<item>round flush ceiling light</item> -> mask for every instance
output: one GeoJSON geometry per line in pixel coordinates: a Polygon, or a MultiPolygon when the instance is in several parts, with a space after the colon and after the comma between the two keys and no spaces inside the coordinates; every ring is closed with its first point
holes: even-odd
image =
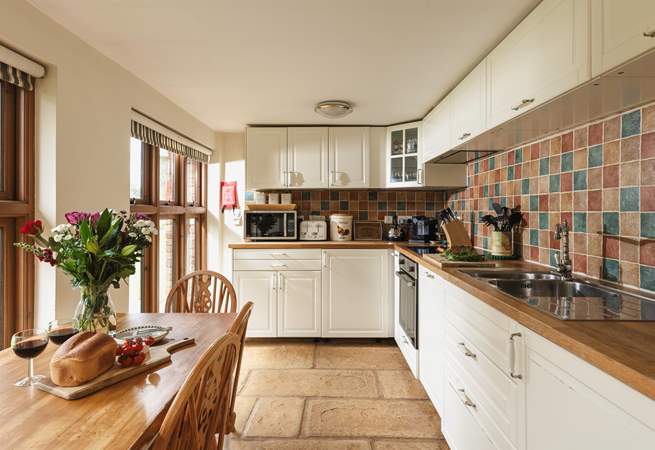
{"type": "Polygon", "coordinates": [[[315,108],[315,112],[327,118],[334,119],[341,118],[349,114],[353,111],[353,107],[348,102],[342,101],[335,101],[332,100],[328,101],[323,101],[317,104],[315,108]]]}

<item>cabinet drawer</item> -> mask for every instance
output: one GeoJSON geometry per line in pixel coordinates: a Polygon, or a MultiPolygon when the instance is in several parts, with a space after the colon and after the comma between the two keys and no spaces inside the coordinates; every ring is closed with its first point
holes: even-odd
{"type": "Polygon", "coordinates": [[[464,370],[451,358],[446,358],[446,381],[444,431],[453,448],[477,450],[482,449],[514,450],[515,448],[494,421],[490,413],[491,409],[490,404],[479,389],[460,375],[464,370]]]}
{"type": "Polygon", "coordinates": [[[491,362],[472,342],[467,339],[455,328],[449,324],[446,329],[446,346],[448,358],[454,361],[453,367],[457,367],[459,379],[467,385],[473,385],[483,398],[479,399],[486,404],[489,417],[503,434],[518,447],[517,443],[519,439],[517,425],[520,419],[517,415],[520,405],[520,386],[491,362]]]}
{"type": "Polygon", "coordinates": [[[233,260],[240,260],[254,259],[261,260],[291,260],[295,259],[300,260],[321,260],[321,249],[235,249],[233,252],[233,260]]]}
{"type": "Polygon", "coordinates": [[[321,271],[321,260],[269,260],[265,259],[261,260],[251,259],[240,259],[233,261],[233,270],[244,271],[287,271],[291,270],[296,271],[321,271]]]}
{"type": "Polygon", "coordinates": [[[494,445],[485,433],[475,417],[479,413],[477,410],[477,405],[469,397],[469,401],[476,406],[468,406],[464,403],[466,392],[451,374],[448,376],[445,388],[444,403],[443,432],[451,448],[466,450],[495,450],[494,445]]]}
{"type": "Polygon", "coordinates": [[[511,321],[508,317],[462,290],[450,284],[447,293],[447,319],[454,327],[503,371],[509,370],[509,357],[508,340],[511,333],[511,321]]]}

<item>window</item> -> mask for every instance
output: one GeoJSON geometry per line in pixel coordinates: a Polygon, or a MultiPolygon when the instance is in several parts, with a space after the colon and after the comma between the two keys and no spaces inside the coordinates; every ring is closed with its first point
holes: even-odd
{"type": "Polygon", "coordinates": [[[33,322],[33,276],[34,258],[14,247],[13,243],[24,238],[17,231],[25,221],[34,218],[34,151],[33,147],[34,107],[34,96],[32,91],[28,91],[9,83],[0,81],[0,347],[8,346],[11,335],[18,330],[31,327],[33,322]]]}
{"type": "Polygon", "coordinates": [[[159,148],[159,165],[160,169],[159,180],[159,196],[160,203],[169,204],[175,203],[176,199],[176,175],[177,155],[164,149],[159,148]]]}
{"type": "Polygon", "coordinates": [[[140,272],[130,277],[130,309],[139,308],[145,312],[164,311],[166,298],[177,280],[188,273],[205,268],[205,252],[204,248],[206,215],[205,192],[206,187],[207,165],[176,153],[132,138],[130,145],[130,181],[131,211],[146,214],[158,224],[159,234],[154,237],[153,246],[146,252],[140,272]]]}

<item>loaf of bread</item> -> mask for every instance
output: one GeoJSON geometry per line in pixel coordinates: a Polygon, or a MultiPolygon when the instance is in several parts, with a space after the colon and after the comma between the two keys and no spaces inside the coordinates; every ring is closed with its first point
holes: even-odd
{"type": "Polygon", "coordinates": [[[105,334],[86,331],[78,333],[69,339],[57,349],[50,362],[50,373],[52,381],[59,386],[78,386],[92,380],[114,366],[117,345],[114,339],[105,334]]]}

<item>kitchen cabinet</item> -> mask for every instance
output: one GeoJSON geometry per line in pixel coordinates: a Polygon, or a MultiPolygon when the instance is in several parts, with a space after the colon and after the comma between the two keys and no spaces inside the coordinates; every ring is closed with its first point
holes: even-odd
{"type": "Polygon", "coordinates": [[[419,163],[422,140],[420,135],[421,131],[420,121],[412,123],[389,127],[387,133],[387,150],[386,154],[387,162],[387,170],[386,187],[413,187],[420,186],[423,181],[423,173],[422,164],[419,163]]]}
{"type": "Polygon", "coordinates": [[[443,415],[443,405],[445,369],[445,288],[444,281],[434,273],[420,266],[419,271],[419,324],[418,329],[419,341],[419,378],[425,390],[438,412],[443,415]]]}
{"type": "Polygon", "coordinates": [[[247,189],[279,189],[287,187],[288,180],[287,157],[287,128],[275,127],[249,127],[246,131],[246,183],[247,189]]]}
{"type": "Polygon", "coordinates": [[[321,271],[287,271],[278,273],[278,337],[321,337],[321,271]]]}
{"type": "Polygon", "coordinates": [[[392,283],[390,277],[391,265],[387,250],[347,250],[323,250],[322,293],[322,337],[390,337],[393,308],[390,294],[392,283]]]}
{"type": "Polygon", "coordinates": [[[559,347],[528,330],[523,330],[527,337],[526,356],[526,434],[528,450],[575,450],[586,448],[597,450],[613,450],[620,448],[635,450],[652,449],[655,441],[655,402],[645,397],[559,347]]]}
{"type": "Polygon", "coordinates": [[[308,189],[328,187],[328,127],[288,127],[288,160],[287,164],[288,172],[287,186],[291,188],[299,188],[308,189]]]}
{"type": "Polygon", "coordinates": [[[233,271],[233,281],[240,309],[246,302],[251,301],[254,305],[249,321],[247,333],[249,337],[277,337],[277,272],[273,271],[233,271]]]}
{"type": "Polygon", "coordinates": [[[329,187],[358,188],[364,188],[369,186],[369,163],[370,159],[369,136],[370,131],[369,127],[329,127],[329,187]]]}
{"type": "Polygon", "coordinates": [[[450,105],[450,98],[446,97],[433,109],[424,118],[422,124],[422,129],[423,145],[421,155],[421,162],[426,163],[437,156],[451,149],[451,128],[450,105]]]}
{"type": "Polygon", "coordinates": [[[591,0],[592,76],[597,76],[655,47],[655,3],[651,0],[591,0]]]}
{"type": "Polygon", "coordinates": [[[292,250],[274,249],[238,249],[233,252],[233,281],[240,309],[245,302],[252,301],[254,305],[248,328],[248,337],[319,337],[321,333],[321,251],[317,249],[296,249],[292,250]]]}
{"type": "MultiPolygon", "coordinates": [[[[589,0],[544,0],[487,56],[487,85],[488,91],[487,110],[487,124],[490,128],[500,124],[577,86],[590,79],[589,46],[589,0]]],[[[619,9],[621,2],[616,2],[619,9]]]]}
{"type": "Polygon", "coordinates": [[[450,113],[451,121],[451,126],[450,147],[455,147],[466,142],[484,131],[486,124],[486,84],[487,80],[486,63],[486,58],[474,68],[455,88],[450,95],[450,101],[451,109],[450,113]]]}

